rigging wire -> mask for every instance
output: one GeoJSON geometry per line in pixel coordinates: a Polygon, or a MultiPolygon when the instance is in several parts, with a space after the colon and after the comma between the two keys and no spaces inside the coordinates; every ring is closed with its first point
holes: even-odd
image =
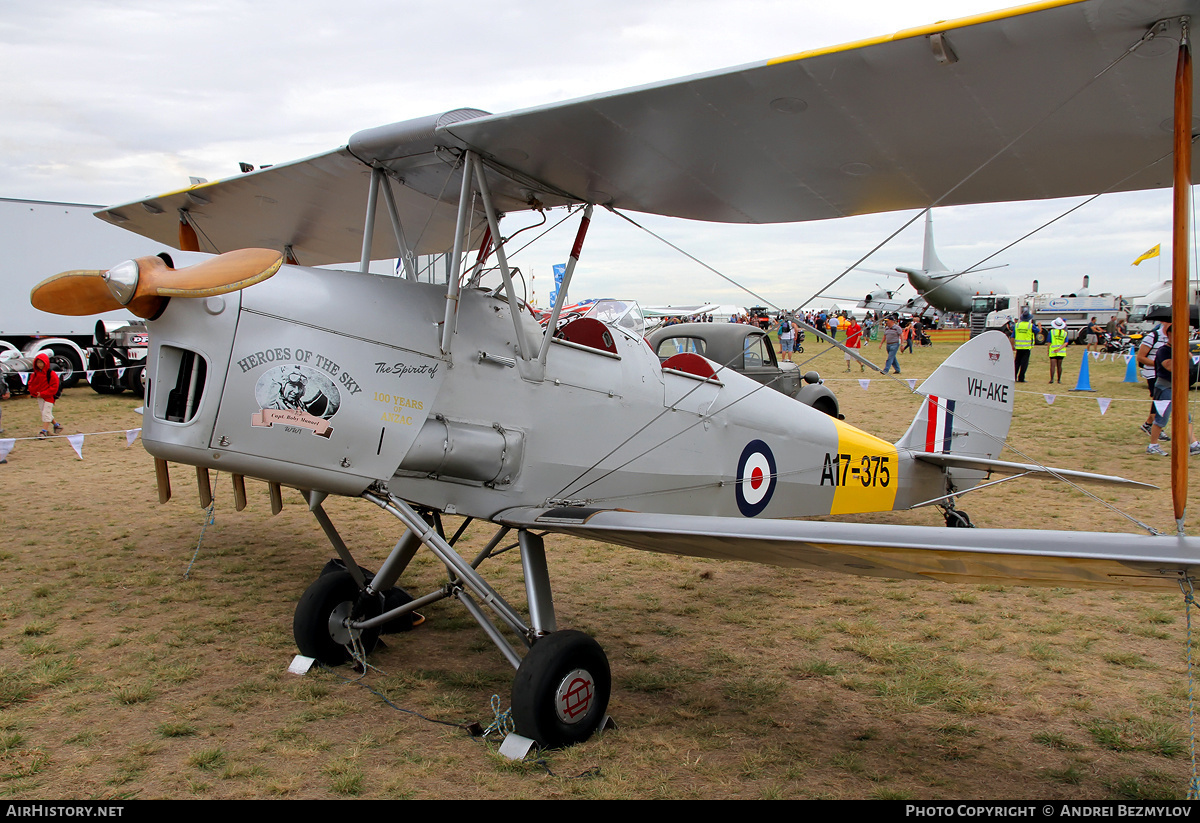
{"type": "MultiPolygon", "coordinates": [[[[1060,111],[1143,44],[1153,39],[1157,33],[1153,26],[1143,34],[1138,40],[1066,98],[1043,114],[963,177],[929,205],[928,208],[936,207],[999,158],[1009,152],[1017,143],[1060,111]]],[[[912,217],[877,247],[846,269],[832,281],[801,304],[803,306],[815,299],[839,281],[881,247],[914,222],[924,212],[922,211],[912,217]]],[[[1106,192],[1121,184],[1117,183],[1106,192]]],[[[1123,179],[1128,179],[1132,174],[1123,179]]]]}

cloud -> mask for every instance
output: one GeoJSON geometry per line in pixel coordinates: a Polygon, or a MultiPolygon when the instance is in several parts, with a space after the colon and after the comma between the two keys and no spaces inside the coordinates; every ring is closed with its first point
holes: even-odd
{"type": "MultiPolygon", "coordinates": [[[[469,1],[452,7],[424,2],[274,0],[165,4],[156,1],[8,0],[0,25],[0,97],[6,102],[0,122],[0,196],[112,204],[178,188],[192,175],[214,179],[236,174],[239,160],[259,165],[303,157],[342,145],[357,130],[464,106],[506,111],[742,64],[991,9],[995,0],[812,4],[764,0],[733,5],[715,0],[586,3],[534,0],[508,5],[469,1]]],[[[788,226],[714,226],[636,216],[641,221],[777,305],[797,305],[913,216],[906,212],[788,226]]],[[[1072,290],[1087,272],[1095,289],[1139,293],[1158,273],[1129,267],[1132,258],[1159,241],[1169,245],[1169,198],[1158,192],[1107,196],[998,257],[1012,286],[1023,289],[1036,277],[1045,289],[1072,290]]],[[[653,303],[711,300],[742,304],[757,300],[611,215],[600,215],[589,237],[572,295],[633,297],[653,303]]],[[[1067,202],[947,208],[937,214],[938,253],[952,268],[973,264],[1068,208],[1067,202]]],[[[922,233],[919,220],[863,265],[884,270],[920,263],[922,233]]],[[[541,279],[567,255],[575,223],[515,260],[541,279]]],[[[856,271],[831,290],[839,294],[864,294],[881,276],[856,271]]]]}

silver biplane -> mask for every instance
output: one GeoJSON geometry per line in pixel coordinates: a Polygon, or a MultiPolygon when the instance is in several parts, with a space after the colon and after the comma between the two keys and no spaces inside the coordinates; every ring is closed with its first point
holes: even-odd
{"type": "Polygon", "coordinates": [[[689,351],[661,361],[639,335],[592,318],[556,323],[595,206],[732,224],[801,221],[900,209],[1171,186],[1172,75],[1197,0],[1056,0],[857,43],[507,114],[462,109],[358,132],[341,149],[102,210],[99,217],[179,249],[220,253],[187,267],[153,256],[100,271],[63,272],[33,289],[34,304],[64,314],[85,314],[125,306],[147,320],[151,341],[142,439],[160,469],[160,497],[169,496],[166,460],[195,465],[204,495],[210,468],[232,472],[240,507],[246,476],[269,482],[275,507],[283,486],[298,488],[346,566],[315,581],[298,604],[293,630],[300,651],[331,664],[372,648],[384,623],[437,600],[457,598],[516,669],[511,702],[518,732],[551,747],[585,740],[599,727],[607,711],[611,680],[606,656],[594,638],[556,625],[545,534],[568,534],[653,551],[899,578],[975,582],[1174,588],[1200,565],[1200,540],[1193,537],[877,525],[783,519],[940,505],[949,525],[970,525],[953,502],[992,473],[1041,473],[1074,480],[1130,481],[999,460],[1014,402],[1012,355],[1002,334],[984,334],[959,349],[917,390],[924,398],[908,432],[888,443],[689,351]],[[547,333],[531,314],[508,267],[502,227],[505,213],[562,207],[580,209],[580,225],[547,333]],[[406,531],[372,578],[355,563],[322,505],[328,494],[360,497],[400,519],[406,531]],[[449,570],[445,586],[392,610],[383,601],[422,547],[449,570]],[[514,530],[525,583],[526,615],[484,579],[483,565],[514,530]],[[494,523],[496,535],[476,558],[463,557],[441,527],[441,513],[494,523]],[[417,281],[416,256],[450,252],[447,286],[417,281]],[[400,259],[404,277],[369,275],[370,259],[400,259]],[[481,283],[486,265],[498,266],[499,286],[481,283]],[[313,267],[357,259],[357,272],[313,267]]]}

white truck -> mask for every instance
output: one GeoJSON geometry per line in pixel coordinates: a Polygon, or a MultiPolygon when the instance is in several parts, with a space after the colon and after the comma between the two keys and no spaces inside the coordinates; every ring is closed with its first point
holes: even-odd
{"type": "MultiPolygon", "coordinates": [[[[1144,334],[1150,331],[1158,322],[1145,319],[1150,308],[1156,305],[1171,305],[1173,301],[1172,296],[1172,282],[1168,280],[1155,283],[1151,289],[1143,296],[1132,298],[1129,319],[1129,332],[1144,334]]],[[[1194,278],[1188,285],[1189,302],[1193,305],[1200,303],[1200,285],[1194,278]]]]}
{"type": "MultiPolygon", "coordinates": [[[[135,346],[118,350],[110,339],[104,352],[91,352],[93,362],[89,365],[89,351],[112,336],[108,333],[96,340],[96,330],[114,331],[135,321],[127,311],[112,312],[99,316],[71,317],[42,312],[32,307],[29,297],[32,287],[45,278],[57,272],[85,267],[104,270],[126,259],[174,251],[162,245],[120,229],[93,216],[100,206],[69,203],[0,198],[0,295],[0,353],[14,350],[28,357],[47,349],[66,387],[76,384],[87,368],[102,369],[92,386],[99,391],[120,391],[124,388],[136,389],[141,382],[135,366],[130,374],[128,363],[145,355],[146,348],[135,346]],[[115,377],[117,366],[126,369],[119,380],[115,377]]],[[[136,327],[118,335],[116,343],[130,344],[139,339],[136,327]]]]}
{"type": "Polygon", "coordinates": [[[1002,329],[1010,320],[1016,323],[1027,309],[1043,332],[1038,338],[1037,343],[1044,343],[1045,331],[1056,318],[1061,317],[1066,323],[1069,335],[1073,338],[1094,316],[1102,327],[1115,315],[1120,319],[1127,317],[1130,306],[1120,295],[1105,294],[1081,296],[1056,296],[1045,292],[1007,295],[977,295],[973,298],[970,319],[972,336],[994,329],[1002,329]]]}

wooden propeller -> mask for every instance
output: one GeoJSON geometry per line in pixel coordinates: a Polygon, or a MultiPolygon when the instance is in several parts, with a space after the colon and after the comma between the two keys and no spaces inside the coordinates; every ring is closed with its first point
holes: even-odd
{"type": "Polygon", "coordinates": [[[228,252],[193,265],[178,269],[170,268],[161,257],[151,256],[125,262],[107,271],[93,270],[66,271],[47,278],[32,289],[30,299],[35,308],[56,314],[77,316],[93,314],[125,308],[138,317],[151,318],[157,315],[170,297],[207,297],[236,291],[271,277],[283,263],[283,255],[273,250],[252,248],[228,252]]]}

